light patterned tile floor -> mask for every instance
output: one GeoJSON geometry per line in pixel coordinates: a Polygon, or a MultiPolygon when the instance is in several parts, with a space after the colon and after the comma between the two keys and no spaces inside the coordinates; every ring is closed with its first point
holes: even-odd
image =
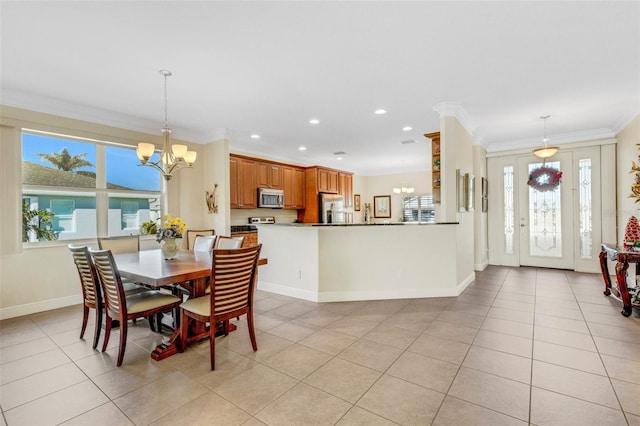
{"type": "Polygon", "coordinates": [[[78,306],[0,321],[0,403],[3,425],[144,425],[148,424],[219,425],[520,425],[639,425],[640,415],[640,317],[622,318],[620,303],[604,296],[601,275],[532,268],[490,267],[476,275],[476,280],[459,298],[413,299],[316,304],[258,290],[255,319],[259,352],[252,352],[244,318],[237,322],[238,330],[216,340],[216,371],[210,371],[207,340],[190,346],[186,352],[156,363],[148,354],[163,337],[150,331],[145,320],[131,326],[123,367],[115,367],[118,333],[114,334],[106,353],[91,349],[92,322],[88,326],[86,338],[78,339],[82,309],[78,306]]]}

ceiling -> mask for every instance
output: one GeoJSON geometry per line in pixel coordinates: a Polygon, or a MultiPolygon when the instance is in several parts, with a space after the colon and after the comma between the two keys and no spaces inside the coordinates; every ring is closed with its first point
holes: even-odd
{"type": "Polygon", "coordinates": [[[203,144],[227,136],[232,150],[306,165],[321,164],[367,176],[429,169],[430,147],[422,134],[439,130],[439,115],[433,107],[444,102],[457,104],[461,119],[477,143],[490,152],[542,145],[543,116],[548,114],[547,133],[553,144],[613,136],[640,112],[640,2],[525,2],[383,2],[292,2],[78,1],[0,1],[1,31],[0,103],[159,135],[164,116],[164,82],[157,70],[168,69],[174,73],[168,80],[168,120],[176,138],[203,144]],[[385,115],[373,114],[376,109],[386,109],[385,115]],[[314,117],[320,124],[308,124],[314,117]]]}

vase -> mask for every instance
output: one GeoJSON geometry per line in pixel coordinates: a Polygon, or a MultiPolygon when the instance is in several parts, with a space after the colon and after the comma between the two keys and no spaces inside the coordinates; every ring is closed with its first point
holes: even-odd
{"type": "Polygon", "coordinates": [[[165,238],[161,247],[162,252],[165,260],[169,260],[176,259],[179,251],[181,247],[182,238],[165,238]]]}

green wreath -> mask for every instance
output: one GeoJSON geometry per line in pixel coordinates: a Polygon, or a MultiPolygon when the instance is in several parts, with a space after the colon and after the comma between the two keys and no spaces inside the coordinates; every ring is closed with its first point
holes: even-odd
{"type": "Polygon", "coordinates": [[[562,175],[561,171],[550,167],[542,166],[532,171],[529,176],[528,185],[541,192],[552,191],[558,187],[561,181],[562,175]]]}

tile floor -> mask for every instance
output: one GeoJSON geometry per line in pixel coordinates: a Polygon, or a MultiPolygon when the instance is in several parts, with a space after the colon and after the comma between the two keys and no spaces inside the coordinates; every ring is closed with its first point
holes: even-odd
{"type": "Polygon", "coordinates": [[[252,352],[244,321],[229,337],[217,339],[217,371],[209,371],[208,341],[190,347],[186,352],[156,363],[148,355],[163,337],[150,332],[144,321],[130,328],[130,339],[122,368],[115,368],[117,334],[106,353],[92,351],[90,339],[79,341],[80,307],[72,307],[0,322],[0,400],[4,425],[64,424],[69,425],[394,425],[640,425],[640,318],[622,318],[619,303],[602,295],[602,283],[599,275],[542,269],[490,267],[478,274],[476,280],[459,298],[398,300],[318,304],[258,291],[255,308],[259,350],[252,352]]]}

